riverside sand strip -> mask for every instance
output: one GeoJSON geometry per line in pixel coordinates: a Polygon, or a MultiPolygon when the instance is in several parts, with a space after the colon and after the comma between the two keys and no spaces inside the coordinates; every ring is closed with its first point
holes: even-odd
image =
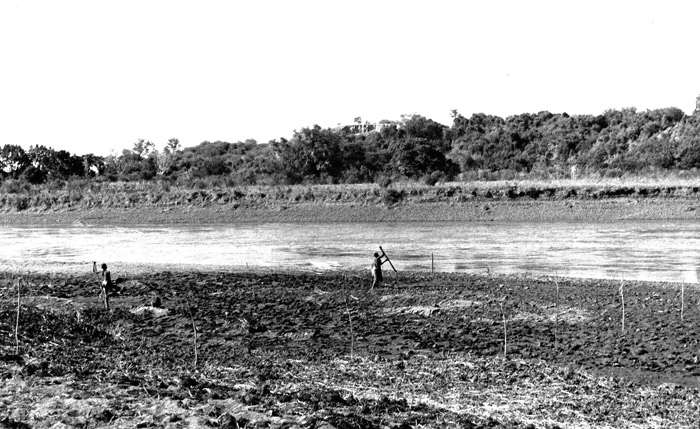
{"type": "Polygon", "coordinates": [[[700,200],[692,198],[638,200],[622,198],[601,200],[527,201],[476,201],[460,203],[407,203],[388,207],[383,205],[360,205],[336,203],[300,203],[270,207],[238,208],[226,205],[183,206],[169,207],[146,207],[45,211],[0,212],[0,225],[39,225],[54,226],[78,224],[94,225],[125,224],[212,224],[247,222],[357,222],[463,221],[532,221],[536,222],[691,219],[700,218],[700,200]]]}

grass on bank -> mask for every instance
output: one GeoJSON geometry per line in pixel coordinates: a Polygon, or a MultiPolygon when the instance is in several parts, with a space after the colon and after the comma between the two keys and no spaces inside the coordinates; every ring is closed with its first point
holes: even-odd
{"type": "Polygon", "coordinates": [[[432,186],[418,182],[397,181],[384,186],[369,184],[242,186],[229,186],[225,180],[201,179],[185,183],[162,181],[134,182],[111,182],[82,179],[38,185],[33,185],[15,180],[5,180],[0,185],[0,211],[15,212],[32,209],[37,212],[59,210],[109,208],[199,206],[215,205],[231,207],[267,207],[288,204],[349,204],[368,205],[433,202],[459,203],[474,199],[563,199],[568,198],[591,199],[625,197],[687,197],[700,193],[700,178],[693,176],[672,175],[674,176],[605,178],[588,177],[579,179],[441,182],[432,186]]]}

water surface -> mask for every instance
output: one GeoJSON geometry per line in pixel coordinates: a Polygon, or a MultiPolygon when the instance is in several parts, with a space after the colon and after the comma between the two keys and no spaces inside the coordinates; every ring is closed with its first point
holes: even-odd
{"type": "Polygon", "coordinates": [[[692,221],[636,221],[596,223],[454,222],[351,223],[294,223],[225,225],[131,226],[7,227],[0,230],[0,262],[7,264],[27,263],[41,265],[82,265],[94,260],[112,263],[179,264],[239,267],[243,266],[292,268],[314,270],[339,270],[368,269],[374,252],[382,245],[398,270],[465,272],[519,273],[595,278],[616,278],[697,282],[696,269],[700,260],[700,224],[692,221]]]}

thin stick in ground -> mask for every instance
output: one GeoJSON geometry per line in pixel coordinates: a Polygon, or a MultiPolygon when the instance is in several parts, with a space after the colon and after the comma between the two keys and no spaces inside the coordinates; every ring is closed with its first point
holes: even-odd
{"type": "Polygon", "coordinates": [[[558,275],[556,272],[555,275],[556,297],[555,316],[554,339],[554,347],[556,353],[558,344],[558,323],[559,307],[560,297],[559,288],[558,275]]]}
{"type": "Polygon", "coordinates": [[[15,350],[15,354],[19,356],[19,338],[18,334],[20,314],[21,302],[21,298],[20,291],[22,282],[22,278],[18,277],[16,282],[17,284],[17,308],[15,328],[15,339],[16,345],[15,350]]]}
{"type": "Polygon", "coordinates": [[[352,321],[351,315],[347,299],[347,295],[346,297],[344,297],[346,309],[347,315],[348,313],[350,331],[351,339],[350,356],[352,360],[354,349],[354,337],[352,321]]]}
{"type": "Polygon", "coordinates": [[[198,364],[198,357],[197,336],[197,328],[193,314],[191,306],[188,303],[188,309],[191,319],[193,328],[194,336],[194,368],[196,371],[198,364]]]}
{"type": "Polygon", "coordinates": [[[106,286],[102,286],[102,291],[104,298],[104,304],[105,310],[109,312],[110,311],[109,300],[109,295],[106,286]]]}
{"type": "Polygon", "coordinates": [[[624,278],[622,278],[620,282],[620,286],[619,291],[620,291],[622,310],[622,316],[621,323],[622,331],[624,334],[625,328],[625,310],[624,289],[624,278]]]}
{"type": "Polygon", "coordinates": [[[504,359],[508,358],[507,357],[507,326],[503,303],[500,304],[501,308],[501,311],[503,319],[504,333],[504,349],[503,347],[504,353],[504,359]]]}
{"type": "Polygon", "coordinates": [[[684,318],[684,289],[685,289],[684,285],[685,285],[684,281],[682,281],[681,288],[681,320],[685,319],[684,318]]]}

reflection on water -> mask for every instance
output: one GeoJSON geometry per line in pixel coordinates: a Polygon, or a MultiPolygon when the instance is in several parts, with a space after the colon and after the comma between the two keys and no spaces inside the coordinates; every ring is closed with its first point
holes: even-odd
{"type": "Polygon", "coordinates": [[[574,223],[432,222],[384,223],[249,224],[240,225],[100,227],[82,226],[58,228],[28,228],[6,227],[0,230],[0,261],[7,263],[25,261],[64,265],[88,263],[93,260],[115,263],[159,263],[239,266],[287,267],[314,270],[338,270],[363,269],[370,265],[373,252],[382,244],[399,270],[430,271],[433,258],[436,271],[522,273],[597,278],[617,278],[696,282],[696,268],[700,259],[700,225],[691,221],[649,222],[574,223]]]}

